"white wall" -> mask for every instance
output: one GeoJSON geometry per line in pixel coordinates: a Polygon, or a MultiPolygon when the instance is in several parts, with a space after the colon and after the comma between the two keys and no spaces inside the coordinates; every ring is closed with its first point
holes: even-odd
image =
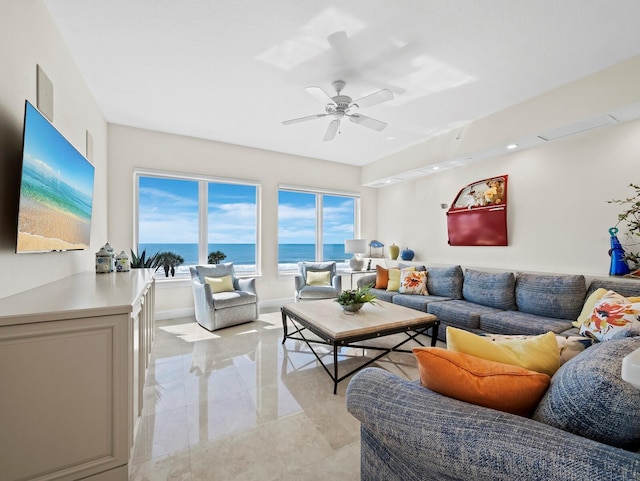
{"type": "MultiPolygon", "coordinates": [[[[261,237],[262,276],[257,280],[257,289],[261,302],[270,300],[293,299],[293,277],[277,275],[278,231],[277,213],[279,184],[283,184],[360,193],[362,202],[362,234],[364,238],[375,239],[376,190],[360,186],[360,168],[336,163],[306,158],[228,144],[110,124],[109,129],[109,241],[116,251],[124,250],[128,253],[133,245],[133,208],[134,196],[133,173],[135,168],[151,169],[170,172],[180,172],[234,179],[258,181],[261,185],[262,196],[261,237]]],[[[158,312],[175,311],[193,307],[192,293],[189,283],[169,282],[158,283],[157,308],[158,312]]]]}
{"type": "Polygon", "coordinates": [[[0,276],[0,298],[53,281],[81,271],[93,270],[95,265],[95,251],[106,241],[107,225],[107,139],[106,123],[42,1],[38,0],[3,1],[0,6],[0,264],[5,275],[0,276]],[[18,203],[24,107],[25,98],[36,106],[36,65],[41,66],[53,84],[54,100],[54,125],[80,152],[85,153],[85,138],[87,129],[94,139],[94,160],[96,175],[91,242],[91,249],[79,252],[15,255],[17,207],[18,203]]]}
{"type": "Polygon", "coordinates": [[[608,251],[610,243],[608,229],[616,224],[620,206],[608,204],[607,200],[625,198],[633,194],[627,184],[640,182],[640,120],[577,135],[534,148],[433,175],[417,180],[380,189],[378,201],[379,237],[386,244],[395,243],[404,247],[408,245],[416,252],[416,261],[550,272],[580,273],[594,275],[608,275],[610,262],[608,251]],[[468,183],[503,174],[508,174],[508,221],[509,247],[478,247],[448,246],[447,241],[446,211],[440,208],[441,202],[451,205],[458,191],[468,183]]]}

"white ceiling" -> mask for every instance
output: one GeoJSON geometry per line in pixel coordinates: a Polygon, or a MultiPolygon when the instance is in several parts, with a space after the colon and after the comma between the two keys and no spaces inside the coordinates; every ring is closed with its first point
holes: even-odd
{"type": "Polygon", "coordinates": [[[417,143],[429,137],[500,110],[640,54],[639,0],[346,0],[339,1],[247,0],[44,0],[108,122],[357,165],[364,165],[417,143]],[[381,133],[344,120],[340,134],[331,142],[322,141],[330,117],[284,126],[281,121],[324,112],[324,106],[304,89],[317,85],[333,96],[331,82],[339,78],[347,83],[343,93],[355,99],[387,87],[396,95],[392,101],[361,110],[365,114],[389,124],[381,133]]]}

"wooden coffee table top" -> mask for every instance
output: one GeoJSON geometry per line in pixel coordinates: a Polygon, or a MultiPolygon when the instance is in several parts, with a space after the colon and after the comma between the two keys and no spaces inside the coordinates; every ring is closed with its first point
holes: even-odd
{"type": "Polygon", "coordinates": [[[283,305],[283,312],[294,316],[309,326],[314,327],[335,340],[360,338],[365,339],[372,337],[379,333],[384,336],[384,331],[399,331],[422,325],[428,322],[435,322],[437,318],[433,315],[402,306],[379,300],[373,305],[369,303],[365,304],[359,312],[352,315],[344,314],[342,307],[334,300],[328,299],[283,305]]]}

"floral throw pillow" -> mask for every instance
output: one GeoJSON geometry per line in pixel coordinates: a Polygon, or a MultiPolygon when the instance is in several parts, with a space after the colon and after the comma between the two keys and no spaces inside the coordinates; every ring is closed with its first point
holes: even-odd
{"type": "Polygon", "coordinates": [[[636,332],[640,333],[640,303],[633,303],[623,296],[613,291],[608,291],[595,305],[590,317],[584,322],[580,328],[580,334],[588,336],[600,341],[604,341],[618,338],[627,337],[631,332],[636,332]]]}
{"type": "Polygon", "coordinates": [[[402,294],[411,294],[428,295],[426,284],[427,276],[427,271],[414,271],[402,270],[401,273],[400,285],[398,292],[402,294]]]}

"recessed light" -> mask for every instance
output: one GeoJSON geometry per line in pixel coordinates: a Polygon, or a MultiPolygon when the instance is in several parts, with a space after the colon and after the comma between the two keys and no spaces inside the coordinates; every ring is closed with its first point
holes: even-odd
{"type": "Polygon", "coordinates": [[[386,184],[393,182],[390,180],[386,180],[385,183],[388,183],[386,184]]]}
{"type": "Polygon", "coordinates": [[[386,137],[387,140],[393,140],[397,137],[391,136],[386,137]]]}
{"type": "Polygon", "coordinates": [[[433,170],[437,170],[441,167],[437,166],[433,166],[432,170],[433,168],[433,170]]]}
{"type": "Polygon", "coordinates": [[[508,144],[506,148],[510,150],[516,149],[519,146],[516,144],[508,144]]]}

